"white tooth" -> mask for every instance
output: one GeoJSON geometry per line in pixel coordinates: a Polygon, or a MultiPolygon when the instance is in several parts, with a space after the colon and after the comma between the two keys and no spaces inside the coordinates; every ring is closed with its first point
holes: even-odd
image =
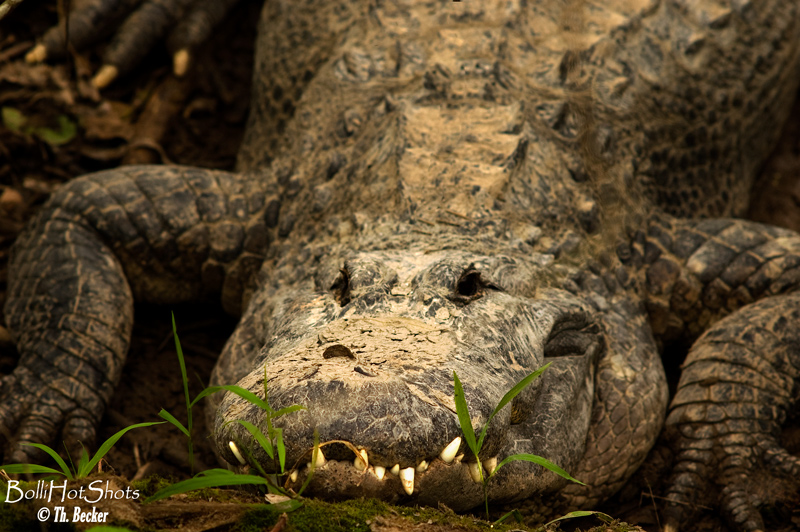
{"type": "Polygon", "coordinates": [[[390,473],[394,475],[395,476],[399,476],[400,472],[400,469],[399,464],[395,464],[390,470],[390,473]]]}
{"type": "Polygon", "coordinates": [[[481,483],[481,470],[480,472],[481,467],[479,462],[472,462],[467,464],[469,473],[473,480],[477,483],[481,483]]]}
{"type": "Polygon", "coordinates": [[[459,447],[461,447],[461,436],[456,436],[456,439],[455,439],[446,445],[448,446],[444,448],[439,456],[443,461],[447,464],[451,463],[456,456],[459,447]]]}
{"type": "Polygon", "coordinates": [[[491,476],[497,466],[498,460],[496,456],[483,461],[483,466],[487,474],[491,476]]]}
{"type": "Polygon", "coordinates": [[[414,487],[414,477],[415,473],[414,468],[409,467],[404,469],[400,471],[400,479],[404,489],[407,494],[410,495],[413,493],[414,487]]]}
{"type": "MultiPolygon", "coordinates": [[[[321,449],[318,448],[316,451],[317,452],[317,456],[315,464],[315,467],[318,468],[322,466],[326,463],[326,460],[323,453],[321,449]]],[[[308,465],[309,469],[311,467],[311,463],[309,461],[308,465]]],[[[312,452],[312,461],[314,454],[312,450],[312,452]]]]}
{"type": "Polygon", "coordinates": [[[235,442],[233,441],[229,441],[229,446],[234,455],[239,462],[243,465],[246,463],[235,442]]]}
{"type": "Polygon", "coordinates": [[[418,465],[416,469],[419,473],[426,471],[428,468],[428,462],[424,460],[422,460],[418,465]]]}
{"type": "Polygon", "coordinates": [[[456,437],[451,443],[447,445],[441,453],[440,458],[446,463],[451,463],[454,459],[462,441],[462,437],[456,437]]]}
{"type": "Polygon", "coordinates": [[[293,483],[297,481],[298,475],[298,471],[296,470],[294,470],[290,473],[289,478],[292,483],[293,483]]]}
{"type": "Polygon", "coordinates": [[[375,475],[379,480],[383,480],[385,475],[386,471],[385,467],[379,466],[374,466],[373,470],[375,475]]]}
{"type": "Polygon", "coordinates": [[[367,451],[363,449],[359,451],[360,456],[357,456],[354,460],[354,467],[359,471],[363,471],[367,468],[368,462],[367,451]]]}

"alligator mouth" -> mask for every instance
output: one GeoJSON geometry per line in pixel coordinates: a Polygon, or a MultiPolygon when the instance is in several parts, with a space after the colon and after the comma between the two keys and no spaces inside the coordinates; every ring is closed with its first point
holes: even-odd
{"type": "MultiPolygon", "coordinates": [[[[390,502],[401,502],[434,506],[443,503],[455,511],[466,511],[480,504],[484,499],[482,482],[494,472],[498,464],[498,455],[481,461],[467,461],[464,447],[461,437],[456,437],[435,457],[421,461],[414,467],[401,467],[399,463],[390,468],[370,463],[368,452],[348,442],[336,440],[321,443],[314,456],[313,448],[304,454],[286,474],[283,481],[283,487],[299,493],[306,484],[305,493],[330,500],[339,500],[368,497],[377,498],[390,502]],[[335,460],[326,458],[325,453],[338,446],[347,447],[351,452],[352,459],[335,460]]],[[[240,465],[248,469],[247,462],[235,442],[229,441],[229,448],[240,465]]]]}
{"type": "MultiPolygon", "coordinates": [[[[399,463],[390,468],[369,464],[368,454],[364,450],[356,451],[354,460],[327,460],[319,453],[312,472],[312,465],[309,461],[289,473],[285,486],[298,492],[310,474],[311,478],[307,489],[309,493],[327,499],[346,499],[364,497],[374,497],[393,502],[405,501],[432,506],[444,502],[455,511],[467,510],[479,504],[484,499],[478,462],[465,462],[465,454],[461,452],[462,438],[457,436],[437,457],[422,461],[415,467],[400,468],[399,463]]],[[[498,461],[495,457],[484,461],[482,474],[486,477],[496,466],[498,461]]],[[[322,444],[318,452],[324,453],[326,445],[322,444]]]]}
{"type": "MultiPolygon", "coordinates": [[[[463,384],[474,427],[480,428],[503,393],[519,379],[487,370],[474,362],[474,355],[443,329],[417,320],[393,317],[334,322],[312,337],[303,338],[281,354],[267,359],[269,402],[275,410],[297,404],[306,409],[287,414],[271,423],[283,431],[286,451],[287,486],[298,491],[311,471],[311,451],[317,436],[321,448],[306,492],[332,500],[367,496],[392,501],[405,500],[432,505],[443,502],[455,510],[471,509],[483,500],[482,478],[494,469],[511,424],[509,407],[505,409],[491,422],[481,454],[482,470],[464,441],[457,416],[453,391],[453,371],[456,367],[463,384]]],[[[274,459],[269,458],[237,420],[249,421],[267,433],[263,410],[233,394],[227,394],[218,410],[216,439],[219,452],[229,463],[256,466],[275,472],[274,459]]],[[[239,385],[263,397],[264,365],[239,381],[239,385]]]]}

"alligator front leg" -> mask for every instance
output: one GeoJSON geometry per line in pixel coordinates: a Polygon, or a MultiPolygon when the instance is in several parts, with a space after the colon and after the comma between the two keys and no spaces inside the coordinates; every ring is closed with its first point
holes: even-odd
{"type": "Polygon", "coordinates": [[[740,220],[675,221],[663,220],[652,223],[646,234],[640,233],[632,249],[622,251],[627,261],[640,262],[644,269],[648,308],[654,332],[664,340],[695,340],[687,358],[666,424],[666,435],[676,459],[667,494],[668,529],[673,531],[692,514],[691,508],[715,490],[710,502],[718,504],[724,516],[735,530],[764,530],[752,479],[757,470],[800,477],[800,462],[778,444],[782,424],[797,404],[800,369],[800,237],[792,231],[740,220]]]}
{"type": "Polygon", "coordinates": [[[120,377],[130,337],[134,299],[164,303],[197,300],[222,291],[223,304],[229,312],[239,312],[248,282],[261,263],[268,236],[264,218],[264,194],[235,174],[191,168],[167,167],[128,167],[81,177],[62,188],[52,197],[14,245],[10,266],[9,291],[5,312],[20,353],[19,367],[0,381],[0,440],[5,442],[6,459],[29,462],[31,447],[19,445],[24,441],[51,443],[60,433],[73,449],[78,441],[91,446],[97,424],[120,377]]]}
{"type": "Polygon", "coordinates": [[[778,441],[782,423],[797,402],[797,385],[800,369],[800,293],[766,299],[749,305],[717,323],[694,344],[685,362],[678,389],[666,423],[666,433],[677,459],[667,496],[667,517],[669,525],[676,529],[700,494],[714,484],[719,488],[719,505],[733,529],[751,531],[765,530],[758,506],[760,501],[754,490],[754,474],[764,466],[771,473],[797,479],[800,475],[800,460],[787,452],[778,441]]]}

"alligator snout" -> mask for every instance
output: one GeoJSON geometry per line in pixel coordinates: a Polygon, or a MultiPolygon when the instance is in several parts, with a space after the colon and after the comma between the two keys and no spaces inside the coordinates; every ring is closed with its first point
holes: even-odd
{"type": "MultiPolygon", "coordinates": [[[[340,461],[356,472],[370,466],[370,474],[383,478],[389,471],[405,477],[404,491],[412,493],[415,474],[418,482],[431,465],[435,471],[447,464],[475,461],[466,451],[456,413],[452,376],[455,369],[463,380],[475,427],[481,427],[496,404],[490,379],[481,380],[464,361],[470,347],[460,343],[448,328],[410,318],[395,317],[337,320],[270,361],[267,371],[269,402],[275,410],[295,404],[303,406],[304,410],[290,413],[272,422],[282,428],[287,452],[287,469],[297,461],[301,467],[309,460],[316,429],[320,442],[348,442],[325,445],[323,452],[327,462],[340,461]],[[366,455],[361,459],[354,454],[353,447],[366,455]]],[[[249,436],[235,420],[242,419],[266,430],[263,410],[230,393],[217,410],[218,446],[225,453],[228,441],[238,441],[260,463],[269,467],[271,462],[249,436]]],[[[490,466],[501,445],[510,422],[509,413],[503,412],[492,425],[481,458],[490,466]]],[[[264,369],[262,365],[240,381],[239,385],[261,395],[263,391],[264,369]]],[[[338,469],[337,464],[329,463],[325,469],[338,469]]],[[[235,455],[227,460],[237,463],[235,455]]]]}
{"type": "MultiPolygon", "coordinates": [[[[288,455],[297,457],[312,446],[314,428],[319,431],[321,440],[347,440],[371,453],[370,461],[390,468],[399,463],[404,466],[417,465],[420,461],[434,457],[459,434],[452,394],[452,371],[448,362],[456,346],[452,335],[432,325],[406,318],[371,318],[334,321],[318,333],[302,340],[295,346],[271,360],[267,369],[269,400],[275,409],[299,403],[305,410],[287,415],[276,423],[285,429],[288,455]]],[[[229,420],[238,414],[259,421],[263,416],[254,405],[240,404],[239,397],[231,396],[222,404],[223,417],[229,420]]],[[[238,384],[258,394],[263,388],[264,371],[262,367],[255,370],[238,384]]],[[[342,448],[329,450],[328,455],[338,459],[353,458],[352,451],[342,448]]]]}

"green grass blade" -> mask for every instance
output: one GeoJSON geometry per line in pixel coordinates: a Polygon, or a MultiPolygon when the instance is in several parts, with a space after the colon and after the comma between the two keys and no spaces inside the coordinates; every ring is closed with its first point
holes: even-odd
{"type": "Polygon", "coordinates": [[[466,441],[468,446],[476,457],[478,456],[480,449],[475,439],[475,434],[472,425],[464,392],[462,385],[455,371],[453,372],[454,384],[454,398],[459,422],[466,441]]]}
{"type": "Polygon", "coordinates": [[[193,426],[192,405],[189,393],[188,384],[188,380],[184,357],[177,330],[174,312],[171,312],[174,341],[181,371],[182,379],[187,410],[187,416],[186,433],[188,441],[188,451],[190,469],[193,473],[194,459],[193,443],[191,435],[193,426]]]}
{"type": "Polygon", "coordinates": [[[48,467],[35,464],[9,464],[0,466],[0,470],[3,470],[7,473],[11,474],[34,473],[38,473],[55,474],[65,476],[63,471],[61,471],[48,467]]]}
{"type": "Polygon", "coordinates": [[[284,444],[283,435],[283,429],[279,428],[275,428],[275,440],[280,467],[281,474],[285,473],[285,464],[286,452],[284,444]]]}
{"type": "Polygon", "coordinates": [[[131,425],[119,431],[106,440],[99,448],[91,460],[86,465],[82,465],[81,470],[84,474],[81,476],[86,476],[109,451],[124,434],[133,429],[138,428],[151,426],[166,423],[163,421],[161,422],[148,422],[131,425]]]}
{"type": "Polygon", "coordinates": [[[519,510],[515,509],[505,514],[494,522],[494,524],[500,524],[512,517],[516,520],[517,523],[522,523],[524,520],[522,515],[519,510]]]}
{"type": "Polygon", "coordinates": [[[302,410],[307,410],[304,406],[295,404],[288,407],[283,408],[272,413],[272,419],[275,419],[281,416],[297,411],[302,410]]]}
{"type": "Polygon", "coordinates": [[[174,312],[171,313],[172,319],[173,334],[178,358],[180,367],[186,402],[187,406],[187,411],[191,413],[190,404],[190,400],[188,388],[188,381],[186,367],[181,345],[178,337],[174,312]]]}
{"type": "Polygon", "coordinates": [[[566,471],[543,457],[531,454],[516,454],[507,457],[498,464],[494,471],[494,474],[503,466],[510,462],[519,460],[533,462],[549,470],[570,481],[583,485],[585,484],[569,475],[566,471]]]}
{"type": "Polygon", "coordinates": [[[549,522],[544,525],[545,528],[552,524],[560,521],[574,518],[585,517],[589,516],[594,515],[603,522],[607,523],[611,523],[614,519],[609,515],[602,512],[596,511],[585,511],[582,510],[578,511],[574,511],[560,517],[549,522]]]}
{"type": "Polygon", "coordinates": [[[505,394],[485,423],[478,442],[478,448],[481,448],[488,430],[489,425],[494,416],[498,413],[520,393],[546,370],[552,363],[552,361],[527,376],[521,380],[505,394]]]}
{"type": "Polygon", "coordinates": [[[270,458],[274,460],[274,450],[271,442],[264,435],[259,429],[252,424],[246,421],[242,420],[234,420],[238,423],[246,428],[261,446],[268,454],[270,458]]]}
{"type": "MultiPolygon", "coordinates": [[[[243,453],[246,458],[246,462],[254,466],[263,477],[271,479],[269,474],[264,470],[259,461],[254,458],[252,453],[249,448],[245,447],[240,447],[239,449],[241,453],[243,453]]],[[[281,493],[285,495],[287,493],[281,493]]],[[[272,492],[271,488],[269,491],[272,492]]]]}
{"type": "MultiPolygon", "coordinates": [[[[64,448],[66,454],[69,461],[69,466],[68,466],[72,472],[77,472],[78,470],[74,463],[71,455],[66,445],[66,442],[62,441],[62,444],[64,448]]],[[[83,449],[83,446],[81,442],[81,446],[83,449]]]]}
{"type": "Polygon", "coordinates": [[[77,473],[76,478],[82,478],[88,475],[89,470],[85,470],[86,465],[88,464],[89,460],[88,452],[81,442],[81,454],[78,461],[77,473]]]}
{"type": "Polygon", "coordinates": [[[266,364],[264,364],[264,377],[263,381],[264,389],[264,401],[267,406],[267,410],[270,414],[274,414],[272,408],[269,404],[268,385],[268,381],[266,364]]]}
{"type": "Polygon", "coordinates": [[[230,475],[236,475],[236,473],[227,469],[219,468],[213,468],[197,473],[193,478],[203,477],[201,476],[221,475],[225,474],[230,475]]]}
{"type": "Polygon", "coordinates": [[[159,416],[172,424],[188,437],[190,437],[190,434],[187,428],[178,420],[174,416],[164,409],[162,408],[158,414],[159,416]]]}
{"type": "Polygon", "coordinates": [[[250,391],[235,385],[225,385],[221,386],[212,386],[205,389],[192,401],[190,406],[194,405],[201,399],[216,392],[224,390],[231,392],[241,397],[251,403],[265,410],[269,411],[270,409],[269,405],[250,391]]]}
{"type": "Polygon", "coordinates": [[[314,472],[316,468],[317,457],[317,453],[320,452],[319,443],[319,433],[315,427],[313,437],[314,437],[314,441],[311,460],[311,465],[308,473],[299,491],[298,492],[298,496],[303,495],[302,494],[310,482],[313,476],[314,472]]]}
{"type": "Polygon", "coordinates": [[[263,477],[251,475],[239,475],[216,474],[197,477],[182,481],[160,490],[143,502],[148,503],[163,499],[169,496],[194,490],[213,487],[253,484],[260,485],[269,485],[269,481],[263,477]]]}
{"type": "Polygon", "coordinates": [[[58,454],[55,450],[45,445],[37,443],[30,443],[26,442],[21,445],[32,446],[41,450],[45,452],[52,457],[63,471],[63,475],[67,477],[69,480],[73,480],[74,478],[72,473],[62,458],[58,454]]]}

